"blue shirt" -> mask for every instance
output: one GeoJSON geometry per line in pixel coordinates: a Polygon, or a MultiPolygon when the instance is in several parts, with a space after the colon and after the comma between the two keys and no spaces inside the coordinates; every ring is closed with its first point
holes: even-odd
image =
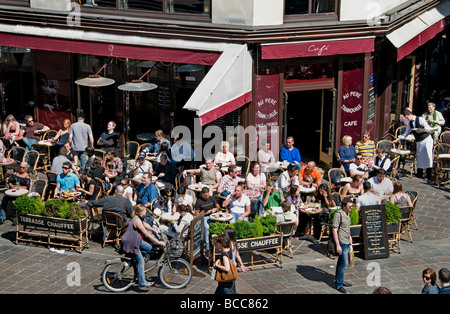
{"type": "Polygon", "coordinates": [[[299,150],[295,147],[292,148],[292,150],[290,150],[285,146],[284,145],[281,149],[280,154],[280,158],[283,162],[285,160],[289,162],[290,163],[294,163],[296,160],[299,164],[301,162],[301,158],[299,150]]]}
{"type": "Polygon", "coordinates": [[[450,286],[447,286],[443,287],[440,289],[438,294],[450,294],[450,286]]]}
{"type": "Polygon", "coordinates": [[[80,183],[79,179],[77,175],[71,172],[67,175],[63,173],[59,174],[56,178],[56,183],[60,185],[59,190],[59,191],[70,190],[74,189],[78,183],[79,185],[80,183]]]}
{"type": "Polygon", "coordinates": [[[143,183],[141,183],[137,188],[136,186],[136,191],[138,194],[138,201],[140,197],[140,199],[139,203],[144,205],[150,202],[151,202],[158,197],[158,190],[156,186],[152,183],[150,183],[146,189],[146,186],[145,188],[143,183]]]}
{"type": "Polygon", "coordinates": [[[349,167],[350,163],[345,163],[342,161],[346,160],[350,160],[355,158],[357,153],[355,148],[353,145],[349,145],[349,147],[341,146],[339,150],[339,154],[341,161],[341,162],[344,167],[346,172],[348,173],[349,171],[349,167]]]}

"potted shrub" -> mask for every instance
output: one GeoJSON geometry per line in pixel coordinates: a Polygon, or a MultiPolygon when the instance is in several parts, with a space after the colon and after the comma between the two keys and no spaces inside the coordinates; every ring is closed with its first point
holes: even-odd
{"type": "Polygon", "coordinates": [[[385,205],[386,216],[387,230],[388,233],[397,233],[398,231],[398,225],[401,218],[401,213],[398,206],[395,204],[391,202],[386,202],[385,205]]]}
{"type": "MultiPolygon", "coordinates": [[[[354,205],[350,211],[349,213],[350,221],[350,230],[352,237],[357,237],[361,235],[362,228],[361,221],[360,212],[356,210],[356,206],[354,205]]],[[[339,208],[335,209],[329,213],[329,219],[330,225],[332,225],[333,219],[334,216],[337,211],[341,210],[340,206],[339,208]]]]}

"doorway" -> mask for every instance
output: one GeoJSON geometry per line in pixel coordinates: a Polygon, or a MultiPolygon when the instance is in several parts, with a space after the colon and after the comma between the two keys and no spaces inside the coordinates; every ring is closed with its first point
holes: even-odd
{"type": "Polygon", "coordinates": [[[295,145],[300,151],[302,162],[315,161],[316,164],[323,163],[330,167],[333,160],[332,151],[333,153],[335,110],[335,95],[334,90],[326,89],[320,89],[316,90],[300,91],[287,92],[287,100],[285,104],[285,135],[283,141],[289,136],[293,136],[295,145]]]}

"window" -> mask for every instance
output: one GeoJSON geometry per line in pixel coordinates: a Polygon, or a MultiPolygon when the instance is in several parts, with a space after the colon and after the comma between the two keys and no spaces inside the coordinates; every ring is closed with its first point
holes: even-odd
{"type": "Polygon", "coordinates": [[[170,13],[197,14],[201,14],[210,15],[211,0],[80,0],[81,4],[88,6],[93,6],[109,8],[115,8],[127,10],[141,10],[157,12],[170,13]]]}
{"type": "Polygon", "coordinates": [[[335,13],[337,6],[337,0],[285,0],[285,15],[313,14],[318,14],[335,13]]]}

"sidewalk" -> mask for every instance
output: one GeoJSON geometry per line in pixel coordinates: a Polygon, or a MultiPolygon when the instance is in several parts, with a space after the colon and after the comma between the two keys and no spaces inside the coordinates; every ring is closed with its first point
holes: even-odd
{"type": "MultiPolygon", "coordinates": [[[[402,178],[404,190],[416,190],[420,193],[415,213],[419,230],[412,227],[413,244],[405,239],[401,239],[401,254],[391,253],[389,258],[368,260],[357,257],[355,266],[350,266],[345,273],[345,280],[351,283],[352,287],[346,288],[349,294],[369,294],[375,289],[374,281],[379,280],[379,284],[388,288],[395,294],[420,294],[423,285],[421,277],[422,270],[429,267],[437,271],[444,267],[450,268],[450,186],[438,189],[417,178],[402,178]]],[[[61,254],[53,252],[44,246],[27,245],[23,243],[15,244],[15,228],[8,219],[0,228],[0,293],[25,294],[65,294],[72,293],[95,294],[109,293],[99,280],[106,259],[119,256],[110,245],[104,248],[97,242],[90,242],[89,248],[79,253],[71,251],[65,251],[61,254]]],[[[300,241],[293,239],[294,259],[284,256],[282,267],[272,266],[265,268],[256,268],[245,273],[240,273],[236,288],[240,294],[340,294],[334,288],[335,261],[326,256],[326,242],[315,244],[308,241],[300,241]]],[[[155,287],[143,290],[134,285],[126,294],[142,293],[151,294],[213,294],[218,283],[211,280],[206,272],[206,265],[197,265],[199,270],[205,273],[205,277],[194,276],[188,287],[182,290],[168,290],[158,283],[155,271],[151,273],[156,282],[155,287]]]]}

